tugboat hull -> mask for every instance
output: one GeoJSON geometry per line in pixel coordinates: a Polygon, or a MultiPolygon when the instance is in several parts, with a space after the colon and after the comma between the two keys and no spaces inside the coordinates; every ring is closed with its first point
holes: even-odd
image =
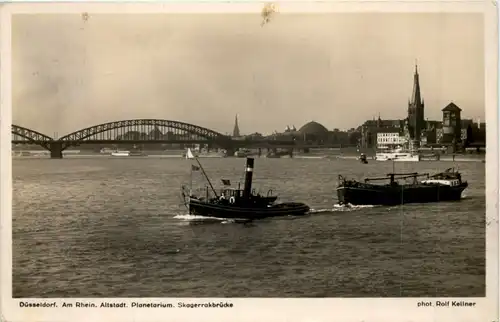
{"type": "Polygon", "coordinates": [[[456,186],[438,185],[427,185],[423,184],[413,185],[388,186],[366,185],[359,187],[342,186],[337,188],[337,193],[338,199],[340,204],[365,205],[398,205],[412,203],[424,203],[446,201],[457,201],[461,199],[462,192],[468,187],[466,182],[456,186]]]}
{"type": "Polygon", "coordinates": [[[307,214],[310,209],[308,206],[302,203],[283,203],[275,205],[271,205],[265,208],[259,207],[260,208],[246,207],[236,207],[229,205],[223,205],[201,201],[192,198],[189,202],[189,212],[194,215],[211,217],[233,219],[246,219],[250,220],[267,218],[271,217],[292,216],[298,216],[307,214]]]}

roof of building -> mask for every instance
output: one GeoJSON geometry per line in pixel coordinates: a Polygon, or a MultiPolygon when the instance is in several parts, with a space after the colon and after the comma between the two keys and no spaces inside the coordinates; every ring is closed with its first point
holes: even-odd
{"type": "Polygon", "coordinates": [[[302,134],[323,135],[324,135],[328,133],[328,129],[319,123],[314,121],[310,121],[312,122],[307,123],[300,128],[299,131],[302,134]]]}
{"type": "Polygon", "coordinates": [[[395,127],[388,127],[384,128],[381,128],[377,129],[377,133],[400,133],[403,131],[399,128],[395,127]]]}
{"type": "Polygon", "coordinates": [[[462,110],[459,107],[452,102],[449,104],[444,108],[441,110],[443,111],[458,112],[456,111],[460,112],[462,110]]]}
{"type": "Polygon", "coordinates": [[[384,120],[378,119],[380,120],[368,120],[364,122],[363,126],[368,127],[382,127],[380,128],[387,127],[398,127],[403,126],[404,122],[403,120],[384,120]]]}

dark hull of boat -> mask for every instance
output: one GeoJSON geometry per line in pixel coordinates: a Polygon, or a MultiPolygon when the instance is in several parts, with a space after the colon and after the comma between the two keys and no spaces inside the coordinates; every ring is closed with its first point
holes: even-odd
{"type": "Polygon", "coordinates": [[[250,220],[267,218],[271,217],[292,216],[299,216],[307,214],[310,209],[308,206],[302,203],[283,203],[266,207],[252,208],[254,207],[237,207],[230,205],[222,205],[204,202],[193,199],[189,200],[189,208],[190,214],[201,216],[232,219],[246,219],[250,220]]]}
{"type": "Polygon", "coordinates": [[[412,203],[425,203],[445,201],[457,201],[461,199],[462,192],[468,187],[466,182],[456,186],[436,185],[409,185],[392,187],[388,186],[365,185],[361,187],[342,186],[336,189],[338,198],[340,204],[365,205],[398,205],[412,203]]]}

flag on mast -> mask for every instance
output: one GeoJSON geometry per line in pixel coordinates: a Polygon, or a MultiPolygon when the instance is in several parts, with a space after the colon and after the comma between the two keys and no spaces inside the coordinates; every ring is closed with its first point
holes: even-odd
{"type": "Polygon", "coordinates": [[[193,159],[195,158],[193,154],[192,153],[190,148],[188,148],[186,155],[186,159],[193,159]]]}

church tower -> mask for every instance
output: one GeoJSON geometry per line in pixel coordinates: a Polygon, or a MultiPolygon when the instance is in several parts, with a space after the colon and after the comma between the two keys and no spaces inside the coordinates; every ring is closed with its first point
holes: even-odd
{"type": "Polygon", "coordinates": [[[412,95],[411,99],[408,103],[408,127],[410,139],[415,141],[419,143],[421,139],[421,132],[425,129],[424,108],[424,102],[421,96],[420,86],[419,79],[418,67],[419,66],[415,65],[414,81],[412,95]]]}
{"type": "Polygon", "coordinates": [[[240,136],[240,132],[238,122],[238,117],[236,114],[235,121],[233,132],[233,137],[238,137],[240,136]]]}

